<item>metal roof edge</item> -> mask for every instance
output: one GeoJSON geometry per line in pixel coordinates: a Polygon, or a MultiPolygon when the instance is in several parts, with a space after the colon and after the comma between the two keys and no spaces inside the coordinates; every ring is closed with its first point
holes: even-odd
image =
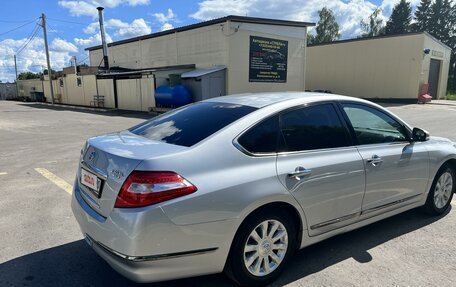
{"type": "MultiPolygon", "coordinates": [[[[390,35],[383,35],[371,37],[354,38],[350,39],[339,40],[331,42],[328,42],[316,44],[309,44],[308,47],[324,46],[326,45],[339,44],[352,42],[363,41],[380,39],[391,38],[406,36],[410,36],[422,34],[426,34],[431,35],[426,32],[410,32],[406,33],[390,35]]],[[[438,40],[434,38],[434,39],[438,41],[438,40]]]]}
{"type": "MultiPolygon", "coordinates": [[[[110,47],[133,42],[153,38],[194,29],[221,23],[228,21],[248,23],[264,24],[271,25],[283,26],[298,27],[308,27],[315,26],[315,23],[309,22],[304,22],[284,20],[253,17],[232,15],[227,16],[210,20],[176,28],[168,30],[145,35],[122,40],[113,42],[108,44],[108,47],[110,47]]],[[[91,47],[85,48],[86,51],[90,51],[100,49],[102,48],[102,45],[98,45],[91,47]]]]}

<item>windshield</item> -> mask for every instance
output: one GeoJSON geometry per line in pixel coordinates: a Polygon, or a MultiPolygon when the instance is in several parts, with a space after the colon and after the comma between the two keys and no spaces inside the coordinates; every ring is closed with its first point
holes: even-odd
{"type": "Polygon", "coordinates": [[[171,111],[129,129],[130,132],[150,139],[177,145],[189,147],[203,140],[231,123],[257,109],[253,107],[235,104],[207,102],[200,102],[171,111]]]}

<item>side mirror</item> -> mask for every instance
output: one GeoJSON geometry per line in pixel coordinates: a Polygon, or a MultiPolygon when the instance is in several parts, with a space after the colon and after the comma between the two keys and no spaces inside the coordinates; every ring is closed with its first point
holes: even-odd
{"type": "Polygon", "coordinates": [[[426,131],[422,129],[414,127],[412,133],[412,141],[421,142],[423,142],[429,140],[429,133],[426,131]]]}

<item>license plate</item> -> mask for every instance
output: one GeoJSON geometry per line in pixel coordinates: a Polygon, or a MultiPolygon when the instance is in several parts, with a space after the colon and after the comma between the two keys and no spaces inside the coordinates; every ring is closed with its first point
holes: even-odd
{"type": "Polygon", "coordinates": [[[100,191],[101,181],[96,175],[84,169],[81,169],[81,183],[85,186],[89,188],[94,192],[95,192],[98,197],[100,191]]]}

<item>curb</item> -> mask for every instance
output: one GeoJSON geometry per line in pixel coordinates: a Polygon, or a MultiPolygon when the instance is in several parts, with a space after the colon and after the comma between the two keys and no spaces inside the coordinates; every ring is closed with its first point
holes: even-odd
{"type": "Polygon", "coordinates": [[[456,102],[452,103],[448,103],[436,102],[432,102],[432,101],[429,103],[426,104],[435,105],[448,106],[452,107],[456,107],[456,102]]]}
{"type": "Polygon", "coordinates": [[[83,106],[79,106],[63,104],[55,104],[40,102],[35,102],[41,105],[42,105],[65,108],[83,110],[87,110],[91,111],[104,112],[115,111],[115,109],[99,108],[83,106]]]}

